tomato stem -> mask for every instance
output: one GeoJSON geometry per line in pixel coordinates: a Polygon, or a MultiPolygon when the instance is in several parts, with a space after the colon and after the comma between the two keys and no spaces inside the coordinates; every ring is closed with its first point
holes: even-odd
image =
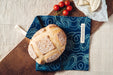
{"type": "Polygon", "coordinates": [[[65,11],[66,8],[61,9],[63,10],[58,11],[57,11],[55,16],[57,16],[63,12],[64,9],[65,11]]]}

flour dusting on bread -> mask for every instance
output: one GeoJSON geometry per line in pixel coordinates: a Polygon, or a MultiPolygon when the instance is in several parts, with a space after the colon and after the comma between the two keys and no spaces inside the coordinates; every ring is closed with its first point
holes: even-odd
{"type": "Polygon", "coordinates": [[[59,54],[55,54],[49,57],[48,58],[46,62],[48,62],[48,63],[53,61],[57,59],[59,54]]]}
{"type": "Polygon", "coordinates": [[[36,42],[38,48],[42,54],[45,54],[50,51],[54,49],[55,47],[51,41],[50,40],[48,36],[47,36],[42,39],[36,42]]]}
{"type": "Polygon", "coordinates": [[[31,44],[30,45],[28,51],[30,55],[33,59],[37,58],[36,54],[35,53],[31,44]]]}
{"type": "Polygon", "coordinates": [[[65,41],[66,37],[65,39],[66,35],[65,37],[64,33],[60,32],[58,34],[58,38],[61,44],[64,45],[65,43],[65,41]]]}
{"type": "Polygon", "coordinates": [[[53,61],[59,58],[59,57],[63,52],[65,50],[66,42],[66,36],[64,32],[61,28],[54,24],[52,24],[48,25],[48,26],[41,29],[35,33],[30,41],[30,42],[33,46],[32,50],[30,47],[31,46],[29,43],[29,48],[31,52],[32,53],[29,53],[32,58],[37,62],[40,64],[48,63],[53,61]],[[35,52],[36,54],[37,57],[34,56],[35,52]],[[34,54],[33,52],[34,50],[34,54]]]}

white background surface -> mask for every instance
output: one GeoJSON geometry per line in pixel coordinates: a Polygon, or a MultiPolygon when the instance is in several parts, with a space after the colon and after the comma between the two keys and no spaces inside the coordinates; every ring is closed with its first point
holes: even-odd
{"type": "MultiPolygon", "coordinates": [[[[21,26],[27,31],[33,20],[36,15],[47,15],[52,11],[53,7],[54,4],[58,4],[59,1],[62,1],[60,0],[0,0],[0,60],[1,60],[17,45],[25,36],[15,30],[15,25],[19,25],[21,26]]],[[[109,19],[109,21],[103,24],[98,31],[91,36],[90,47],[90,71],[70,71],[56,72],[56,75],[78,75],[76,74],[83,75],[113,75],[113,14],[109,19]]]]}

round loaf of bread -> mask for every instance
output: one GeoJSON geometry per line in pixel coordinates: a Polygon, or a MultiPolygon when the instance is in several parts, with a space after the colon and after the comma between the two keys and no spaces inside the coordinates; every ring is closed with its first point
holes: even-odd
{"type": "Polygon", "coordinates": [[[54,24],[52,24],[48,25],[48,26],[41,29],[35,33],[30,41],[28,48],[28,52],[30,56],[40,64],[43,64],[52,62],[59,58],[59,57],[63,52],[65,50],[66,42],[66,36],[64,32],[61,28],[54,24]]]}

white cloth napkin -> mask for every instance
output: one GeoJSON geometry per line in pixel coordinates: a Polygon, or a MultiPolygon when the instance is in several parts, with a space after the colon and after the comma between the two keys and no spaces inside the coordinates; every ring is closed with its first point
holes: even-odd
{"type": "Polygon", "coordinates": [[[79,1],[77,0],[73,0],[77,8],[85,14],[85,15],[94,20],[102,22],[107,21],[108,21],[107,7],[106,2],[105,0],[101,0],[101,4],[98,10],[94,12],[89,11],[89,5],[82,6],[78,6],[77,2],[79,1]]]}

